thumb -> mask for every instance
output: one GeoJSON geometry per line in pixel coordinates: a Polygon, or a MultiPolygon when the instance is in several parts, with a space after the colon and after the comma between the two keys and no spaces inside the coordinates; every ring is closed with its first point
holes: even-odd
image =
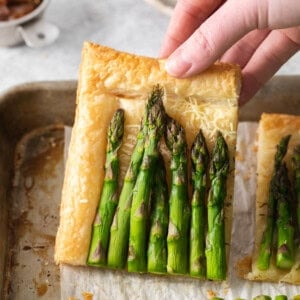
{"type": "MultiPolygon", "coordinates": [[[[176,77],[187,77],[195,74],[201,72],[217,60],[227,50],[244,35],[256,28],[267,28],[271,27],[275,28],[282,25],[282,20],[287,20],[293,9],[298,10],[298,0],[292,0],[286,1],[283,5],[281,0],[274,0],[270,1],[266,0],[255,1],[251,0],[247,1],[233,0],[227,1],[196,30],[187,41],[178,48],[173,53],[168,59],[166,63],[166,69],[169,74],[176,77]],[[270,12],[278,18],[270,18],[270,12]],[[281,12],[281,16],[279,18],[279,12],[281,12]],[[285,8],[289,5],[289,9],[285,8]]],[[[292,18],[295,23],[297,12],[296,15],[292,18]]],[[[291,25],[285,21],[285,26],[291,25]]],[[[299,14],[298,20],[300,20],[299,14]]]]}

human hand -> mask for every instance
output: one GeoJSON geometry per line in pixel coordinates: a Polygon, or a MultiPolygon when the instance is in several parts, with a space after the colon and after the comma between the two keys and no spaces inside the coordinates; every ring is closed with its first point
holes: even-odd
{"type": "Polygon", "coordinates": [[[240,104],[243,104],[253,96],[266,81],[270,79],[285,62],[300,49],[300,5],[299,0],[271,0],[250,0],[246,1],[236,0],[229,0],[225,2],[221,0],[179,0],[175,8],[159,56],[167,58],[166,67],[167,71],[170,75],[181,78],[191,76],[204,70],[217,60],[239,64],[242,69],[243,83],[240,98],[240,104]]]}

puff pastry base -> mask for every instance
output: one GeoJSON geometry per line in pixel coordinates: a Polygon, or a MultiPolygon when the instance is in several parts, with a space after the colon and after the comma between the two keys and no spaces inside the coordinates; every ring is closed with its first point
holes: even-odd
{"type": "Polygon", "coordinates": [[[266,220],[269,185],[273,170],[273,163],[277,145],[283,136],[290,134],[292,134],[289,144],[288,151],[285,158],[289,171],[291,168],[291,158],[294,147],[300,140],[300,117],[296,116],[279,114],[263,114],[260,121],[258,131],[258,142],[257,165],[257,180],[256,203],[256,218],[255,241],[255,247],[252,259],[252,271],[246,275],[246,278],[252,280],[280,282],[284,282],[296,284],[300,284],[300,256],[298,252],[297,262],[290,271],[284,271],[276,268],[275,258],[273,255],[269,270],[261,271],[257,268],[256,263],[258,256],[260,242],[265,228],[266,220]]]}
{"type": "MultiPolygon", "coordinates": [[[[154,85],[159,84],[165,89],[164,105],[168,114],[182,124],[186,131],[188,145],[190,146],[199,129],[203,129],[210,151],[214,143],[216,130],[221,130],[228,144],[230,153],[230,175],[228,179],[228,196],[226,200],[226,241],[228,246],[230,241],[234,164],[238,106],[237,101],[240,89],[240,70],[238,66],[218,63],[198,76],[187,79],[176,79],[168,75],[164,69],[164,61],[156,59],[138,56],[116,51],[106,47],[86,42],[83,48],[77,95],[77,104],[75,120],[67,160],[60,212],[60,223],[57,235],[55,249],[55,262],[60,263],[66,263],[74,265],[85,265],[90,241],[91,229],[99,199],[103,179],[107,128],[112,116],[116,109],[121,108],[125,109],[125,128],[123,144],[120,150],[121,164],[120,183],[128,165],[148,95],[154,85]]],[[[166,160],[168,160],[168,151],[163,151],[166,160]]]]}

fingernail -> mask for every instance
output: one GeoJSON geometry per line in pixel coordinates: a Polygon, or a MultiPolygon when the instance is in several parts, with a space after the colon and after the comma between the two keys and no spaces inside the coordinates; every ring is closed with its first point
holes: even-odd
{"type": "Polygon", "coordinates": [[[177,53],[172,54],[168,59],[167,59],[165,67],[167,72],[172,76],[177,77],[181,77],[185,75],[191,67],[193,65],[185,60],[184,60],[181,54],[181,52],[177,53]]]}

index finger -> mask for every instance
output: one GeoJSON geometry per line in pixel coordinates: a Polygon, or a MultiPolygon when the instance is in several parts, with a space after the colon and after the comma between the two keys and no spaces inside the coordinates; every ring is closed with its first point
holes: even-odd
{"type": "Polygon", "coordinates": [[[179,46],[199,27],[201,23],[209,17],[225,0],[178,0],[170,21],[160,52],[160,57],[165,58],[167,57],[179,46]]]}

